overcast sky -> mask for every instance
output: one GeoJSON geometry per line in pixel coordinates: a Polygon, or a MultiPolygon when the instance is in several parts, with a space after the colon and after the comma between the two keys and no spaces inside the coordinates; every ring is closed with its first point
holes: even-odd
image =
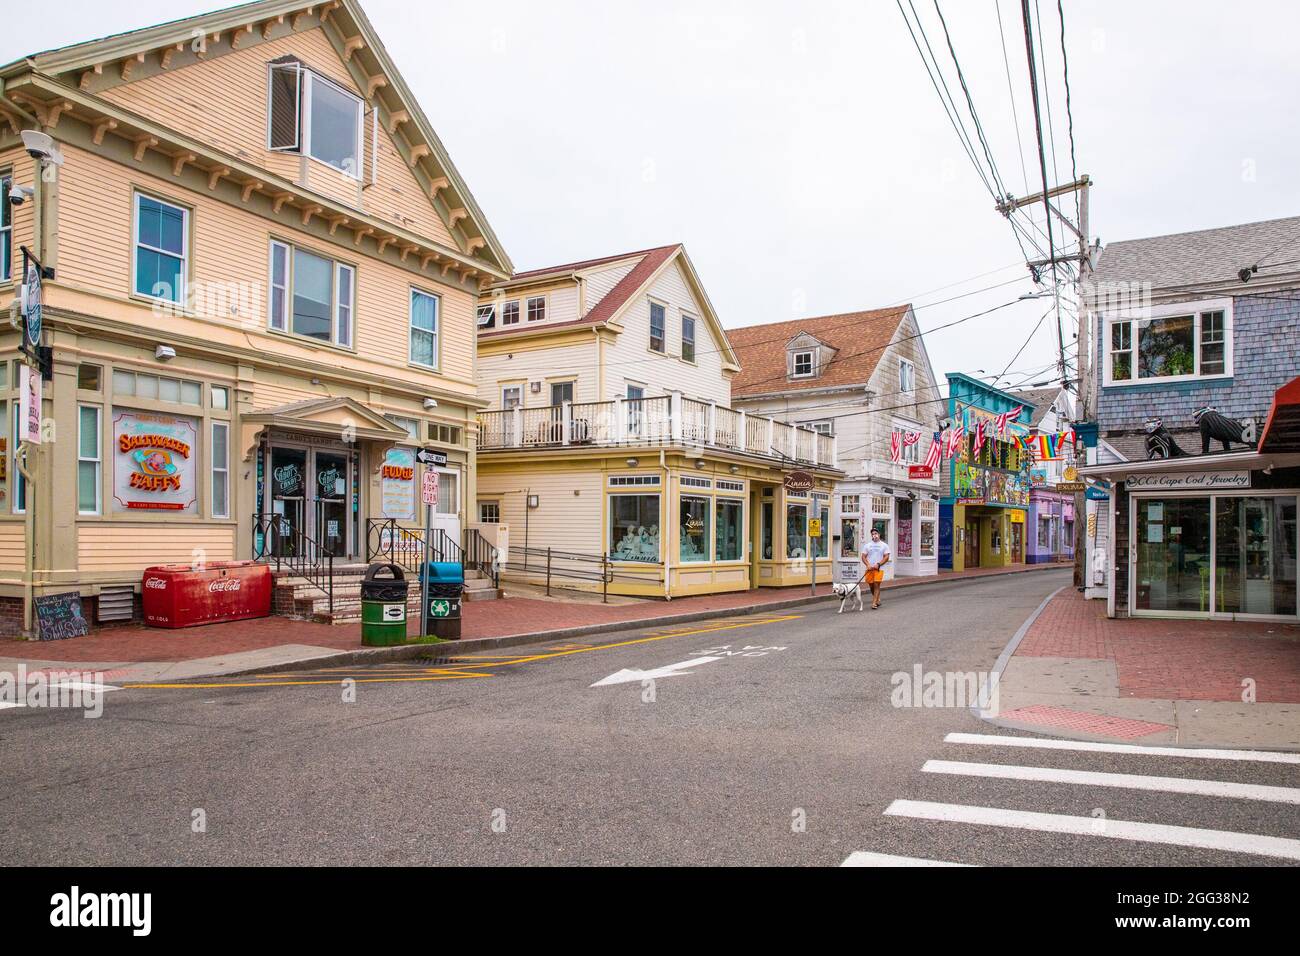
{"type": "MultiPolygon", "coordinates": [[[[1016,239],[958,144],[894,1],[822,2],[811,0],[435,0],[367,0],[363,6],[519,270],[683,240],[726,327],[914,302],[918,305],[1019,278],[1014,284],[918,311],[924,330],[1033,292],[1016,239]]],[[[1300,131],[1291,120],[1300,79],[1300,3],[1066,0],[1065,15],[1077,167],[1093,177],[1092,232],[1104,242],[1300,214],[1296,176],[1300,131]]],[[[999,0],[1028,176],[1022,173],[994,0],[942,0],[953,43],[1006,188],[1018,196],[1040,188],[1019,3],[999,0]]],[[[135,0],[130,4],[57,0],[48,4],[9,4],[0,43],[0,59],[211,10],[203,0],[135,0]]],[[[1027,302],[925,337],[935,371],[1001,372],[1047,305],[1027,302]]],[[[1056,3],[1034,0],[1041,8],[1057,172],[1068,181],[1070,164],[1056,3]]],[[[1056,350],[1055,319],[1050,317],[1012,368],[1014,381],[1040,381],[1056,350]]],[[[958,103],[964,105],[932,0],[913,0],[958,103]]]]}

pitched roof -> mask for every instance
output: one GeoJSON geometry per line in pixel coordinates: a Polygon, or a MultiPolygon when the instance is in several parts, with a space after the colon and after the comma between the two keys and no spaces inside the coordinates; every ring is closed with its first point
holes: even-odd
{"type": "MultiPolygon", "coordinates": [[[[576,320],[560,323],[549,323],[535,328],[547,331],[555,329],[601,324],[613,318],[659,270],[666,262],[683,249],[681,242],[638,252],[626,253],[557,266],[531,270],[517,274],[503,286],[511,285],[522,279],[542,279],[553,275],[558,276],[602,264],[641,257],[638,263],[604,296],[591,307],[586,314],[576,320]]],[[[496,329],[479,333],[481,338],[513,333],[519,330],[513,327],[506,329],[496,329]]]]}
{"type": "Polygon", "coordinates": [[[902,321],[911,310],[910,304],[887,308],[838,314],[728,329],[727,333],[742,369],[732,380],[732,392],[735,396],[817,389],[846,385],[866,385],[902,321]],[[787,345],[797,336],[805,333],[838,351],[813,379],[790,379],[787,373],[787,345]]]}
{"type": "Polygon", "coordinates": [[[1211,285],[1230,291],[1252,287],[1270,278],[1298,272],[1294,259],[1300,258],[1300,216],[1110,243],[1102,250],[1093,275],[1096,282],[1150,282],[1156,292],[1168,287],[1211,285]],[[1241,270],[1259,264],[1259,272],[1247,283],[1242,283],[1236,274],[1241,270]]]}
{"type": "Polygon", "coordinates": [[[1016,397],[1032,408],[1031,418],[1028,424],[1031,428],[1039,425],[1056,399],[1063,390],[1060,386],[1035,389],[1021,389],[1014,392],[1016,397]]]}

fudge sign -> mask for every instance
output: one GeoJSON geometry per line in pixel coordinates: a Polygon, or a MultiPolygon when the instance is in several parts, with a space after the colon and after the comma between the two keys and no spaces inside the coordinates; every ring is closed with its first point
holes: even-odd
{"type": "Polygon", "coordinates": [[[198,429],[195,419],[164,415],[140,413],[120,413],[114,420],[114,510],[118,512],[159,511],[173,513],[195,513],[197,501],[196,484],[196,448],[198,429]]]}

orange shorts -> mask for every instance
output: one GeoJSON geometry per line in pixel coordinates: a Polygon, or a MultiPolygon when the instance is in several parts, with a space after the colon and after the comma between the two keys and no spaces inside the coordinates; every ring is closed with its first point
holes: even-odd
{"type": "Polygon", "coordinates": [[[864,581],[868,584],[881,583],[884,579],[884,574],[883,569],[878,569],[874,570],[866,570],[864,581]]]}

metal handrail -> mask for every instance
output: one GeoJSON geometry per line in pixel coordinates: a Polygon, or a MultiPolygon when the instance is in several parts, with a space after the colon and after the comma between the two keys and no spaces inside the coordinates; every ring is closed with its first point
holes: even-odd
{"type": "Polygon", "coordinates": [[[463,567],[467,570],[473,569],[485,574],[491,579],[494,588],[499,588],[499,557],[497,549],[484,537],[478,529],[467,529],[465,535],[463,567]]]}
{"type": "Polygon", "coordinates": [[[253,518],[253,558],[273,566],[277,573],[286,572],[305,581],[328,597],[329,613],[333,614],[334,596],[333,552],[300,528],[296,528],[281,514],[254,513],[253,518]]]}
{"type": "MultiPolygon", "coordinates": [[[[368,519],[366,523],[367,535],[367,562],[384,559],[418,575],[423,560],[425,539],[422,530],[403,527],[394,519],[368,519]]],[[[429,542],[429,561],[465,564],[464,551],[460,545],[442,529],[433,529],[429,542]]]]}
{"type": "MultiPolygon", "coordinates": [[[[662,581],[662,573],[657,577],[620,571],[606,554],[594,554],[564,551],[551,548],[528,548],[511,545],[508,560],[501,565],[503,570],[531,574],[545,574],[547,595],[550,596],[554,579],[594,582],[602,584],[602,600],[607,603],[609,584],[617,580],[635,581],[641,583],[662,581]]],[[[662,572],[662,565],[648,563],[645,568],[662,572]]]]}

